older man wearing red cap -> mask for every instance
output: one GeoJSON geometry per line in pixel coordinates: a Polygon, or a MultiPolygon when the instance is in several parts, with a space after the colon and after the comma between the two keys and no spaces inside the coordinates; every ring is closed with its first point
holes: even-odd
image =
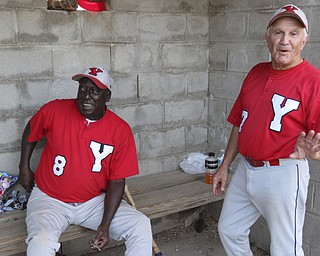
{"type": "Polygon", "coordinates": [[[113,82],[109,74],[103,67],[91,67],[83,73],[75,75],[72,79],[79,82],[77,98],[73,99],[54,100],[46,104],[31,118],[23,133],[19,177],[20,182],[27,192],[32,191],[28,202],[26,220],[28,235],[26,241],[28,245],[27,256],[48,256],[61,255],[58,251],[60,247],[59,238],[62,232],[71,224],[78,225],[97,231],[96,237],[90,242],[92,248],[100,250],[106,246],[110,239],[119,240],[125,239],[126,249],[126,256],[152,256],[152,235],[150,221],[146,216],[129,205],[122,199],[125,185],[125,178],[138,174],[138,162],[134,139],[131,129],[127,123],[107,108],[106,103],[111,99],[111,90],[113,82]],[[44,137],[47,139],[37,170],[33,172],[30,167],[30,159],[37,142],[44,137]]]}
{"type": "Polygon", "coordinates": [[[239,152],[242,156],[226,193],[218,227],[221,240],[228,256],[248,256],[253,255],[250,249],[249,238],[250,228],[261,215],[266,219],[269,228],[271,239],[270,251],[272,256],[303,256],[302,241],[302,235],[309,178],[309,172],[308,159],[320,160],[320,71],[301,57],[301,52],[307,42],[308,22],[304,12],[296,6],[291,4],[282,7],[273,14],[269,21],[265,35],[266,42],[271,55],[271,61],[258,64],[249,72],[243,83],[241,90],[229,115],[228,120],[233,126],[223,161],[213,178],[213,193],[217,195],[224,192],[229,167],[239,152]]]}

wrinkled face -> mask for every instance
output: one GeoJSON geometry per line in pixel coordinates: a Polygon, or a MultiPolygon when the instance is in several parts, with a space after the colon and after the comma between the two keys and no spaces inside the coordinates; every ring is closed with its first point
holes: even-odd
{"type": "Polygon", "coordinates": [[[307,40],[305,30],[300,22],[294,18],[290,17],[282,17],[275,21],[269,28],[265,36],[268,48],[271,54],[273,68],[283,70],[291,68],[301,63],[302,61],[301,52],[307,40]]]}
{"type": "Polygon", "coordinates": [[[96,120],[101,119],[105,112],[105,104],[109,101],[111,96],[111,92],[107,89],[103,90],[97,87],[94,82],[87,78],[82,78],[79,82],[77,97],[77,103],[80,113],[86,118],[92,120],[96,120]]]}

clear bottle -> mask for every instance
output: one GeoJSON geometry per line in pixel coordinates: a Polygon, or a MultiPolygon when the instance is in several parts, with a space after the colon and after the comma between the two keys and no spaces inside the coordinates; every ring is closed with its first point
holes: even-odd
{"type": "Polygon", "coordinates": [[[223,160],[224,156],[224,154],[225,150],[223,149],[221,149],[217,155],[218,162],[218,166],[220,166],[223,160]]]}
{"type": "Polygon", "coordinates": [[[206,170],[205,177],[205,183],[210,184],[212,184],[212,181],[213,175],[216,171],[218,167],[218,160],[213,152],[209,152],[208,156],[205,160],[205,166],[206,170]]]}

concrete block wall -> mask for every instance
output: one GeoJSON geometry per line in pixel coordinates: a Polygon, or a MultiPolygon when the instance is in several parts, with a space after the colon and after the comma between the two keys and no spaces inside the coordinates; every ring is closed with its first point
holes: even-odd
{"type": "MultiPolygon", "coordinates": [[[[16,1],[0,1],[0,53],[1,57],[0,70],[0,84],[2,92],[0,98],[0,170],[18,175],[18,168],[21,137],[25,125],[29,119],[41,105],[53,99],[75,97],[77,92],[77,83],[71,80],[71,76],[94,64],[108,68],[115,82],[109,107],[127,121],[133,129],[139,155],[141,175],[167,171],[178,169],[178,165],[191,151],[206,151],[207,147],[208,83],[208,51],[209,31],[208,0],[192,1],[179,1],[121,0],[111,1],[109,12],[93,13],[81,11],[71,12],[47,10],[47,0],[18,0],[16,1]]],[[[41,144],[31,165],[36,166],[41,150],[41,144]]]]}
{"type": "MultiPolygon", "coordinates": [[[[209,67],[208,136],[209,146],[215,150],[226,145],[231,128],[230,124],[226,123],[226,119],[237,96],[245,76],[250,69],[256,64],[263,61],[268,61],[270,57],[264,39],[264,34],[268,21],[274,10],[286,4],[291,3],[298,5],[304,10],[308,18],[310,30],[309,35],[309,41],[304,49],[303,55],[306,59],[320,69],[320,65],[319,52],[320,54],[319,31],[320,21],[318,13],[320,9],[320,3],[311,0],[303,1],[280,1],[266,0],[254,1],[248,0],[238,1],[214,0],[210,1],[209,12],[210,19],[209,24],[209,67]]],[[[311,178],[310,182],[304,231],[304,248],[306,256],[315,256],[320,255],[319,231],[320,229],[320,166],[319,162],[313,161],[310,163],[311,169],[311,178]]],[[[265,220],[261,217],[251,230],[251,240],[259,246],[267,250],[269,249],[270,241],[269,232],[265,220]]]]}
{"type": "MultiPolygon", "coordinates": [[[[269,60],[269,56],[264,40],[265,26],[272,12],[288,2],[283,0],[240,0],[110,0],[110,11],[101,13],[48,11],[46,0],[2,0],[0,4],[0,90],[0,170],[17,175],[20,152],[20,145],[23,128],[29,119],[41,105],[52,99],[76,97],[77,83],[71,80],[71,76],[91,65],[100,65],[108,68],[115,81],[110,108],[126,120],[133,128],[139,155],[141,175],[163,172],[177,169],[179,162],[191,152],[198,151],[217,150],[225,147],[231,127],[226,121],[227,116],[240,89],[243,79],[252,66],[261,61],[269,60]]],[[[305,251],[308,256],[319,255],[320,247],[318,238],[320,227],[320,208],[319,204],[320,186],[319,163],[311,162],[311,178],[307,208],[304,242],[305,251]]],[[[312,63],[320,68],[319,52],[320,24],[319,12],[320,6],[315,0],[297,1],[289,1],[303,7],[309,19],[310,25],[310,39],[304,51],[304,56],[312,63]]],[[[252,237],[257,244],[266,248],[269,243],[266,225],[263,219],[252,229],[252,237]]],[[[36,166],[41,150],[41,144],[32,162],[33,167],[36,166]]]]}

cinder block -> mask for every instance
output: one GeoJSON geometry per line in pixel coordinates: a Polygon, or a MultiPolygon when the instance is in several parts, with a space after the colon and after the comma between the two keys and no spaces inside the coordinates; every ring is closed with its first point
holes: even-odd
{"type": "Polygon", "coordinates": [[[64,43],[68,44],[71,43],[80,42],[80,31],[78,25],[78,17],[75,13],[71,13],[59,11],[49,11],[38,9],[31,10],[18,10],[17,15],[19,34],[19,42],[28,43],[39,44],[53,44],[57,43],[61,44],[64,43]]]}
{"type": "Polygon", "coordinates": [[[228,68],[227,66],[228,71],[246,72],[246,73],[250,71],[256,64],[261,62],[265,62],[269,60],[269,53],[267,47],[265,43],[257,44],[253,44],[249,43],[245,44],[241,44],[233,44],[229,46],[228,55],[228,68]]]}
{"type": "Polygon", "coordinates": [[[145,41],[154,41],[158,42],[165,41],[184,41],[186,37],[186,15],[179,15],[157,14],[152,15],[141,15],[138,20],[139,34],[140,40],[145,41]]]}
{"type": "Polygon", "coordinates": [[[165,70],[170,69],[180,70],[178,69],[200,70],[207,69],[208,64],[207,55],[207,45],[189,45],[165,44],[163,47],[163,67],[165,70]]]}
{"type": "Polygon", "coordinates": [[[127,45],[121,45],[113,46],[112,48],[113,58],[113,62],[114,70],[117,72],[128,73],[136,71],[139,69],[137,65],[138,59],[137,61],[138,56],[136,54],[138,50],[138,46],[129,44],[127,45]]]}
{"type": "Polygon", "coordinates": [[[160,57],[159,46],[157,45],[146,44],[138,45],[132,45],[128,44],[124,45],[119,44],[112,47],[113,62],[114,70],[118,72],[124,73],[128,73],[136,71],[137,72],[141,71],[145,72],[155,70],[160,70],[160,65],[161,61],[160,57]]]}
{"type": "Polygon", "coordinates": [[[226,105],[227,103],[225,99],[214,98],[209,100],[208,117],[208,121],[213,124],[217,124],[221,125],[225,124],[228,115],[227,111],[227,107],[226,105]]]}
{"type": "Polygon", "coordinates": [[[193,122],[206,121],[207,119],[207,105],[205,101],[203,100],[183,100],[185,101],[177,102],[171,102],[165,103],[165,122],[168,126],[168,123],[185,122],[193,122]]]}
{"type": "Polygon", "coordinates": [[[47,7],[47,1],[39,0],[17,0],[13,1],[9,0],[1,0],[0,4],[0,8],[14,9],[23,8],[42,9],[46,9],[47,7]]]}
{"type": "Polygon", "coordinates": [[[19,144],[19,140],[21,136],[24,127],[22,127],[20,123],[20,119],[16,118],[10,118],[6,119],[1,119],[0,122],[0,128],[2,135],[6,135],[4,136],[0,136],[0,148],[10,148],[13,146],[17,147],[19,144]]]}
{"type": "MultiPolygon", "coordinates": [[[[320,66],[320,58],[317,56],[319,55],[314,53],[320,49],[320,45],[318,42],[310,43],[312,42],[307,42],[307,44],[302,53],[302,56],[309,62],[319,68],[320,66]]],[[[314,32],[309,32],[311,33],[310,37],[312,37],[313,39],[312,34],[314,32]]],[[[318,37],[320,41],[320,33],[318,37]]]]}
{"type": "Polygon", "coordinates": [[[231,100],[235,100],[239,93],[241,86],[246,75],[246,73],[230,72],[211,72],[209,75],[209,84],[210,88],[209,89],[212,94],[214,98],[221,98],[231,100]]]}
{"type": "Polygon", "coordinates": [[[110,45],[88,45],[80,45],[66,46],[53,49],[52,53],[53,59],[53,70],[55,78],[70,78],[75,74],[83,72],[90,67],[95,66],[100,66],[105,68],[110,71],[111,64],[110,55],[110,45]]]}
{"type": "Polygon", "coordinates": [[[137,53],[139,57],[138,60],[138,65],[140,69],[142,72],[155,71],[159,71],[161,70],[161,66],[162,60],[160,56],[160,46],[157,44],[140,44],[139,47],[139,52],[137,53]]]}
{"type": "Polygon", "coordinates": [[[1,152],[0,155],[0,171],[8,173],[10,175],[12,175],[17,176],[19,173],[18,165],[20,160],[20,151],[16,151],[12,152],[1,152]]]}
{"type": "Polygon", "coordinates": [[[135,129],[144,130],[153,128],[154,129],[158,129],[162,127],[163,126],[164,114],[163,106],[160,104],[145,104],[147,105],[133,106],[129,106],[121,108],[115,108],[115,113],[117,114],[129,123],[131,127],[135,129]]]}
{"type": "Polygon", "coordinates": [[[210,0],[209,3],[209,13],[213,13],[220,12],[224,13],[228,11],[229,7],[229,0],[213,0],[215,1],[210,0]]]}
{"type": "Polygon", "coordinates": [[[199,15],[187,15],[187,22],[188,38],[188,42],[192,41],[199,42],[208,42],[209,38],[209,17],[206,15],[201,16],[199,15]]]}
{"type": "Polygon", "coordinates": [[[137,153],[139,157],[140,147],[140,142],[139,133],[134,133],[134,137],[137,153]]]}
{"type": "Polygon", "coordinates": [[[0,48],[0,55],[2,60],[7,60],[0,62],[0,79],[3,80],[17,79],[20,78],[27,79],[37,77],[37,78],[46,77],[52,76],[52,58],[50,50],[44,48],[28,47],[11,47],[9,48],[0,48]]]}
{"type": "MultiPolygon", "coordinates": [[[[223,125],[215,124],[210,124],[209,128],[208,129],[208,147],[213,150],[216,151],[220,150],[221,149],[225,149],[230,135],[231,129],[231,127],[223,127],[223,125]]],[[[233,166],[236,166],[236,162],[234,162],[233,166]]]]}
{"type": "Polygon", "coordinates": [[[2,92],[0,95],[0,113],[6,111],[11,111],[15,110],[19,107],[20,103],[19,92],[16,83],[6,83],[2,82],[0,85],[0,88],[2,92]]]}
{"type": "MultiPolygon", "coordinates": [[[[319,28],[320,24],[320,18],[318,14],[319,14],[320,8],[319,3],[318,6],[311,7],[312,9],[312,11],[310,11],[310,8],[304,7],[303,8],[303,9],[306,14],[309,21],[310,30],[309,35],[310,33],[310,38],[311,40],[316,42],[317,45],[320,39],[320,32],[318,28],[319,28]],[[311,25],[310,22],[310,21],[312,21],[311,25]]],[[[308,51],[308,49],[307,49],[303,51],[308,51]]],[[[313,50],[312,53],[314,53],[313,50]]],[[[308,42],[307,44],[309,44],[308,42]]],[[[320,46],[316,46],[318,47],[320,46]]],[[[320,48],[316,48],[318,49],[320,48]]]]}
{"type": "Polygon", "coordinates": [[[316,182],[310,181],[313,183],[314,189],[314,200],[312,200],[313,202],[313,208],[312,213],[316,214],[320,216],[320,184],[318,183],[314,183],[316,182]]]}
{"type": "MultiPolygon", "coordinates": [[[[318,247],[312,246],[309,251],[311,252],[307,253],[309,252],[305,252],[305,255],[307,256],[311,255],[309,256],[316,256],[320,255],[320,248],[318,247]]],[[[304,251],[306,251],[305,249],[304,251]]]]}
{"type": "Polygon", "coordinates": [[[179,168],[179,164],[186,156],[186,154],[184,153],[175,153],[177,154],[173,154],[167,155],[162,157],[163,161],[163,171],[165,172],[169,172],[173,170],[180,170],[182,171],[180,167],[179,168]]]}
{"type": "Polygon", "coordinates": [[[111,7],[113,10],[130,11],[150,12],[155,13],[167,12],[170,13],[207,13],[208,7],[208,0],[197,0],[199,1],[187,0],[182,1],[180,0],[165,0],[161,1],[155,0],[118,0],[116,1],[111,1],[111,7]]]}
{"type": "Polygon", "coordinates": [[[190,13],[207,13],[208,7],[208,1],[206,0],[196,0],[198,1],[190,0],[182,0],[184,1],[178,0],[165,0],[164,2],[163,0],[164,7],[163,11],[166,12],[170,12],[185,13],[183,12],[190,13]]]}
{"type": "Polygon", "coordinates": [[[209,50],[209,58],[210,70],[226,70],[228,61],[228,48],[226,43],[210,43],[209,50]]]}
{"type": "Polygon", "coordinates": [[[112,94],[110,102],[110,104],[125,104],[125,105],[132,102],[138,102],[137,93],[138,95],[137,84],[137,76],[125,75],[118,76],[117,73],[112,75],[112,76],[114,83],[112,90],[112,94]]]}
{"type": "MultiPolygon", "coordinates": [[[[268,9],[272,8],[272,2],[271,2],[268,0],[262,0],[256,1],[252,0],[246,1],[246,0],[244,1],[233,1],[229,2],[229,10],[234,12],[235,11],[239,11],[243,10],[245,11],[249,9],[249,10],[260,9],[268,9]]],[[[280,5],[282,5],[281,2],[280,5]]],[[[278,2],[277,4],[279,4],[278,2]]]]}
{"type": "Polygon", "coordinates": [[[140,95],[141,99],[153,101],[154,100],[164,100],[164,99],[168,100],[173,98],[177,100],[177,97],[182,97],[185,95],[186,87],[186,78],[185,74],[148,73],[139,75],[139,87],[140,95]]]}
{"type": "Polygon", "coordinates": [[[150,158],[158,156],[158,157],[178,153],[185,151],[185,130],[183,126],[179,128],[175,128],[166,130],[162,130],[150,132],[142,132],[140,135],[141,150],[140,151],[140,157],[144,159],[146,158],[150,158]]]}
{"type": "Polygon", "coordinates": [[[208,141],[207,140],[208,131],[206,126],[204,125],[191,125],[187,127],[186,134],[186,149],[189,151],[201,151],[199,152],[206,150],[208,141]]]}
{"type": "Polygon", "coordinates": [[[208,72],[200,71],[198,72],[191,72],[187,73],[187,88],[188,94],[193,93],[203,93],[207,94],[208,90],[208,72]]]}
{"type": "Polygon", "coordinates": [[[51,86],[52,88],[52,80],[46,79],[47,80],[41,79],[37,80],[27,80],[22,82],[21,87],[21,107],[24,109],[38,109],[44,104],[53,99],[51,86]]]}
{"type": "MultiPolygon", "coordinates": [[[[0,44],[12,44],[16,42],[16,33],[15,29],[16,25],[16,21],[15,16],[16,18],[15,12],[13,11],[0,10],[0,44]]],[[[1,3],[0,5],[1,7],[1,3]]]]}
{"type": "MultiPolygon", "coordinates": [[[[141,1],[133,0],[119,0],[115,1],[111,1],[110,4],[110,9],[112,9],[114,11],[142,11],[142,9],[141,9],[145,2],[150,2],[151,7],[155,7],[159,6],[161,4],[156,5],[152,5],[154,4],[153,2],[155,1],[142,1],[142,3],[141,5],[141,1]]],[[[156,9],[153,10],[156,11],[156,9]]]]}
{"type": "Polygon", "coordinates": [[[249,27],[248,25],[249,33],[249,38],[250,40],[264,42],[265,40],[265,32],[267,28],[267,25],[272,14],[269,10],[269,12],[264,12],[260,11],[258,12],[254,12],[249,14],[249,27]]]}
{"type": "Polygon", "coordinates": [[[305,218],[305,222],[303,230],[303,238],[304,242],[308,243],[315,247],[320,248],[320,242],[318,238],[318,232],[320,229],[320,216],[313,213],[307,212],[305,218]]]}
{"type": "Polygon", "coordinates": [[[152,174],[159,173],[163,172],[163,167],[161,158],[157,157],[156,158],[140,159],[139,162],[139,167],[140,171],[139,176],[142,176],[152,174]]]}
{"type": "Polygon", "coordinates": [[[52,84],[52,86],[50,89],[51,94],[49,100],[58,99],[75,98],[77,97],[78,87],[79,83],[75,81],[72,80],[70,75],[70,77],[69,78],[61,79],[55,79],[52,84]]]}
{"type": "MultiPolygon", "coordinates": [[[[316,183],[312,180],[310,180],[308,188],[308,193],[306,205],[306,211],[312,212],[314,208],[315,202],[315,192],[317,183],[316,183]]],[[[319,205],[316,206],[319,207],[319,205]]],[[[318,188],[319,190],[319,185],[318,188]]],[[[319,211],[319,208],[318,209],[319,211]]]]}
{"type": "Polygon", "coordinates": [[[210,18],[209,29],[210,27],[210,41],[223,42],[239,42],[247,40],[247,14],[243,13],[226,13],[220,14],[213,15],[210,18]]]}
{"type": "Polygon", "coordinates": [[[85,12],[83,15],[83,38],[84,42],[136,42],[138,33],[137,30],[137,18],[135,13],[111,12],[103,12],[93,15],[89,12],[85,12]]]}

